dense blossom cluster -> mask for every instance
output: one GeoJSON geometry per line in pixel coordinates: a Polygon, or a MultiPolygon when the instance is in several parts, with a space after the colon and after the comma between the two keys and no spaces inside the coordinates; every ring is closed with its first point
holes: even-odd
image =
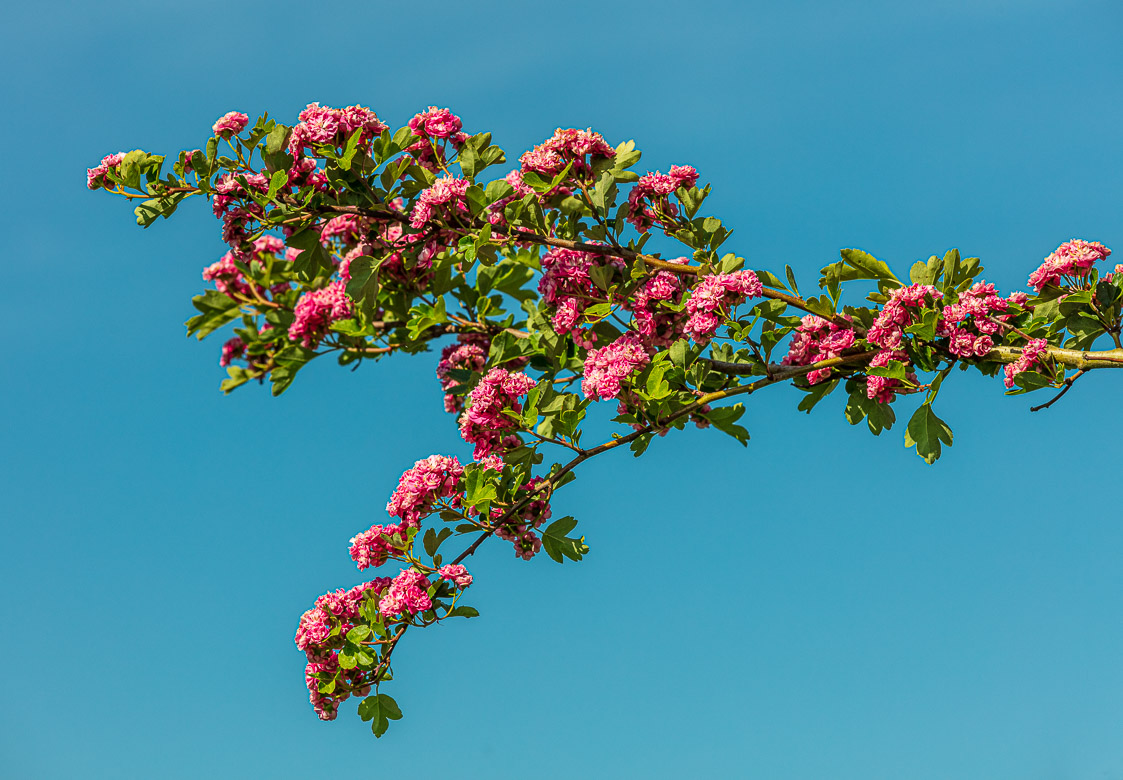
{"type": "Polygon", "coordinates": [[[1096,261],[1107,258],[1112,251],[1099,242],[1090,242],[1079,239],[1072,239],[1047,256],[1041,266],[1030,275],[1028,283],[1030,287],[1039,292],[1047,285],[1060,285],[1065,277],[1077,283],[1086,276],[1096,261]]]}
{"type": "Polygon", "coordinates": [[[1011,301],[998,295],[993,284],[979,282],[960,295],[957,302],[943,307],[935,335],[949,338],[948,349],[953,355],[966,358],[983,357],[993,348],[995,336],[1000,332],[1010,316],[1008,312],[1011,301]]]}
{"type": "Polygon", "coordinates": [[[352,317],[352,302],[346,293],[346,284],[342,281],[335,281],[323,288],[306,292],[299,299],[293,311],[294,319],[288,330],[289,339],[300,342],[304,347],[312,347],[319,344],[333,322],[352,317]]]}
{"type": "Polygon", "coordinates": [[[288,141],[288,149],[295,159],[303,157],[305,149],[323,145],[340,147],[345,145],[353,133],[360,131],[358,142],[361,146],[366,146],[388,128],[371,109],[356,105],[341,109],[334,109],[311,102],[299,115],[299,123],[293,128],[288,141]]]}
{"type": "Polygon", "coordinates": [[[218,261],[205,268],[202,275],[203,281],[212,281],[219,292],[234,297],[239,296],[245,298],[265,298],[267,292],[277,294],[289,289],[288,282],[278,282],[267,289],[245,277],[241,269],[237,265],[237,260],[261,267],[269,261],[288,261],[292,256],[280,239],[270,235],[262,235],[253,242],[248,253],[229,251],[218,261]]]}
{"type": "Polygon", "coordinates": [[[411,213],[410,223],[413,228],[420,229],[424,227],[434,219],[434,213],[446,222],[453,222],[459,217],[468,215],[468,206],[464,197],[470,184],[467,180],[445,176],[436,180],[432,186],[421,193],[411,213]]]}
{"type": "Polygon", "coordinates": [[[434,503],[440,499],[454,496],[459,490],[459,483],[465,470],[456,457],[433,455],[415,463],[414,467],[404,472],[386,507],[387,514],[400,518],[405,525],[417,527],[422,516],[429,514],[434,503]]]}
{"type": "MultiPolygon", "coordinates": [[[[856,337],[853,328],[848,328],[815,315],[809,315],[803,317],[791,341],[787,355],[782,359],[782,365],[802,366],[841,356],[844,351],[854,346],[856,337]]],[[[807,374],[808,384],[814,385],[827,380],[830,376],[832,369],[828,367],[814,370],[807,374]]]]}
{"type": "Polygon", "coordinates": [[[639,178],[629,195],[627,217],[628,222],[641,232],[648,230],[657,222],[664,225],[678,216],[678,208],[669,201],[669,196],[679,188],[692,188],[697,182],[700,174],[691,166],[675,166],[670,167],[669,173],[651,172],[639,178]]]}
{"type": "Polygon", "coordinates": [[[572,164],[571,170],[576,177],[584,177],[590,167],[585,157],[614,158],[617,151],[598,133],[591,130],[565,129],[558,128],[552,137],[521,156],[520,161],[523,172],[533,171],[551,179],[564,170],[566,166],[572,164]]]}
{"type": "Polygon", "coordinates": [[[519,489],[520,501],[525,499],[522,493],[532,493],[535,497],[518,512],[517,521],[500,525],[494,533],[498,538],[512,542],[516,556],[525,560],[529,560],[542,549],[541,537],[534,531],[552,516],[547,493],[540,488],[545,480],[539,477],[534,477],[519,489]]]}
{"type": "Polygon", "coordinates": [[[1004,383],[1007,388],[1013,388],[1015,384],[1015,377],[1028,370],[1036,363],[1041,363],[1047,354],[1049,345],[1045,339],[1031,339],[1022,349],[1022,353],[1015,362],[1004,366],[1004,383]]]}
{"type": "Polygon", "coordinates": [[[535,381],[522,372],[514,373],[501,368],[492,368],[469,394],[468,408],[460,418],[460,431],[464,440],[475,447],[473,456],[476,460],[520,446],[520,438],[513,433],[519,426],[518,421],[504,414],[505,410],[521,411],[521,397],[527,394],[535,385],[535,381]]]}
{"type": "MultiPolygon", "coordinates": [[[[668,346],[679,338],[686,316],[682,308],[677,306],[686,287],[679,276],[669,271],[659,271],[646,280],[642,286],[633,294],[630,304],[634,321],[634,330],[642,337],[645,344],[655,348],[668,346]]],[[[668,261],[677,264],[688,264],[688,259],[684,257],[668,261]]]]}
{"type": "Polygon", "coordinates": [[[452,583],[457,587],[462,589],[469,587],[472,583],[473,579],[464,566],[459,564],[450,564],[442,567],[438,570],[439,577],[452,583]]]}
{"type": "Polygon", "coordinates": [[[392,581],[379,602],[379,611],[386,619],[398,616],[406,617],[431,608],[433,603],[427,591],[430,583],[425,575],[413,569],[404,569],[392,581]]]}
{"type": "Polygon", "coordinates": [[[594,283],[590,271],[595,267],[623,269],[623,262],[618,258],[561,248],[553,248],[541,258],[542,276],[537,287],[544,302],[555,309],[552,321],[553,328],[560,335],[572,333],[576,343],[589,347],[596,339],[596,335],[585,330],[585,325],[582,321],[584,311],[605,296],[594,283]]]}
{"type": "Polygon", "coordinates": [[[764,287],[753,271],[743,270],[727,274],[719,274],[705,277],[692,291],[686,305],[688,317],[684,327],[684,334],[699,343],[707,343],[729,316],[730,312],[747,298],[760,296],[764,287]]]}
{"type": "Polygon", "coordinates": [[[621,382],[636,371],[646,366],[650,359],[649,353],[637,334],[628,332],[604,348],[589,351],[584,364],[584,378],[581,385],[584,396],[596,400],[617,398],[621,390],[621,382]]]}
{"type": "Polygon", "coordinates": [[[444,347],[441,353],[436,372],[439,381],[444,392],[444,407],[447,412],[458,413],[463,410],[463,396],[451,392],[461,386],[461,382],[452,376],[451,372],[458,370],[479,374],[486,366],[490,340],[487,335],[471,333],[458,335],[457,341],[444,347]]]}
{"type": "Polygon", "coordinates": [[[360,621],[360,606],[368,594],[375,599],[392,584],[390,578],[378,578],[345,591],[341,590],[325,594],[317,599],[314,608],[305,612],[300,619],[295,638],[296,647],[307,655],[305,677],[311,703],[321,720],[332,720],[337,716],[339,704],[353,694],[365,697],[370,687],[363,682],[364,672],[357,668],[345,669],[340,666],[338,651],[343,645],[343,636],[360,621]],[[320,693],[321,683],[333,681],[330,692],[320,693]]]}

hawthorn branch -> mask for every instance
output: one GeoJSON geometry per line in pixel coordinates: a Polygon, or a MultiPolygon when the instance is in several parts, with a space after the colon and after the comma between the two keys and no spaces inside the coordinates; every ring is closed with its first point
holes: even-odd
{"type": "Polygon", "coordinates": [[[1030,412],[1035,412],[1046,409],[1061,399],[1071,388],[1075,381],[1086,373],[1088,369],[1081,369],[1073,375],[1065,380],[1063,384],[1063,389],[1050,400],[1040,405],[1030,408],[1030,412]]]}

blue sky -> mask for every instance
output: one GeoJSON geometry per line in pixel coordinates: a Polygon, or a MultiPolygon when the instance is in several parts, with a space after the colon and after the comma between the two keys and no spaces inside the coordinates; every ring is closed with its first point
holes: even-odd
{"type": "Polygon", "coordinates": [[[649,169],[692,163],[715,188],[707,207],[737,230],[728,246],[761,268],[795,267],[805,288],[842,247],[859,246],[904,272],[913,261],[955,246],[984,260],[987,279],[1013,291],[1052,248],[1074,236],[1121,248],[1121,9],[1111,2],[944,2],[925,3],[520,3],[336,4],[314,9],[298,3],[46,3],[7,10],[3,36],[4,164],[5,269],[2,490],[4,542],[0,775],[13,778],[302,777],[312,773],[438,771],[464,777],[1085,778],[1123,775],[1123,528],[1119,521],[1120,380],[1112,371],[1089,375],[1054,409],[1030,415],[1026,398],[1004,398],[1000,380],[956,373],[942,391],[937,410],[955,428],[955,446],[932,468],[904,449],[900,426],[876,439],[844,422],[838,398],[803,416],[790,388],[755,395],[745,420],[754,438],[746,450],[712,430],[667,437],[638,460],[613,452],[556,497],[556,512],[576,514],[593,552],[581,564],[516,561],[504,544],[476,556],[471,597],[483,617],[410,636],[397,655],[393,693],[407,716],[377,743],[348,707],[337,723],[318,723],[306,701],[294,624],[317,593],[356,581],[346,540],[378,519],[400,472],[429,453],[466,454],[451,418],[442,413],[433,355],[387,361],[354,373],[314,364],[280,400],[252,387],[221,397],[217,344],[183,337],[201,268],[223,253],[216,222],[201,202],[142,232],[124,202],[84,191],[84,169],[109,152],[140,147],[159,153],[200,146],[215,118],[232,109],[291,121],[306,102],[369,105],[395,126],[430,104],[450,107],[514,155],[564,126],[594,127],[614,142],[634,137],[649,169]]]}

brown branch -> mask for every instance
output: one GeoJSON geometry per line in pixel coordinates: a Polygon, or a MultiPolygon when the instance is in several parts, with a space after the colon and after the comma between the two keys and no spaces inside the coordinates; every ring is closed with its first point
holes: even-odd
{"type": "Polygon", "coordinates": [[[1086,373],[1088,369],[1081,369],[1072,376],[1068,378],[1064,381],[1063,389],[1049,401],[1043,404],[1030,408],[1030,412],[1036,412],[1048,408],[1061,399],[1071,388],[1075,381],[1086,373]]]}

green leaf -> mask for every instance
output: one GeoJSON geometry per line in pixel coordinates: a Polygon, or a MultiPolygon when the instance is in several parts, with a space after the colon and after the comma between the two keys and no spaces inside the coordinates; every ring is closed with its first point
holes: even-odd
{"type": "Polygon", "coordinates": [[[746,447],[750,437],[747,429],[734,423],[744,414],[745,408],[743,403],[738,403],[731,406],[715,408],[703,416],[707,419],[719,430],[733,437],[746,447]]]}
{"type": "Polygon", "coordinates": [[[831,393],[838,386],[838,380],[835,379],[812,386],[807,390],[807,394],[800,402],[797,407],[798,411],[803,411],[809,414],[814,407],[825,397],[831,393]]]}
{"type": "Polygon", "coordinates": [[[480,616],[478,610],[470,606],[463,606],[463,605],[455,608],[448,613],[447,617],[460,617],[471,618],[480,616]]]}
{"type": "Polygon", "coordinates": [[[402,718],[402,712],[393,698],[385,694],[375,693],[367,697],[359,704],[358,713],[363,722],[372,722],[372,731],[377,738],[381,737],[389,727],[389,720],[397,720],[402,718]]]}
{"type": "Polygon", "coordinates": [[[850,249],[842,249],[840,253],[844,263],[853,270],[849,276],[845,274],[842,276],[843,280],[851,279],[877,279],[886,281],[900,286],[900,282],[893,274],[887,264],[877,259],[871,255],[861,250],[849,248],[850,249]]]}
{"type": "Polygon", "coordinates": [[[358,644],[367,639],[371,632],[370,626],[365,624],[356,626],[349,631],[346,636],[347,640],[355,644],[358,644]]]}
{"type": "Polygon", "coordinates": [[[188,335],[194,335],[201,340],[218,328],[236,318],[240,313],[240,304],[217,290],[208,290],[204,294],[196,296],[192,299],[192,303],[201,314],[191,318],[187,322],[188,335]]]}
{"type": "Polygon", "coordinates": [[[589,551],[588,546],[584,544],[584,536],[577,538],[568,537],[567,534],[575,528],[577,521],[571,516],[567,516],[556,521],[546,528],[542,536],[543,548],[552,559],[559,563],[563,563],[563,556],[579,562],[589,551]]]}
{"type": "Polygon", "coordinates": [[[346,287],[347,295],[353,300],[360,305],[361,310],[370,318],[373,314],[379,291],[379,267],[385,258],[376,259],[366,255],[362,255],[351,260],[349,267],[351,278],[346,287]]]}
{"type": "Polygon", "coordinates": [[[942,449],[941,442],[951,447],[953,438],[951,428],[934,413],[929,403],[924,403],[915,412],[909,422],[905,434],[905,441],[906,447],[915,447],[917,454],[929,464],[933,463],[940,457],[942,449]]]}

